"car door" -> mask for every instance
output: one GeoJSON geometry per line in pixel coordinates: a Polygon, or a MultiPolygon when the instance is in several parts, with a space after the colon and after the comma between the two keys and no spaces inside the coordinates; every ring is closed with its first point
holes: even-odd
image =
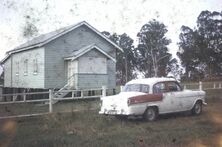
{"type": "Polygon", "coordinates": [[[183,102],[184,92],[183,93],[182,89],[179,84],[175,81],[169,81],[171,82],[167,82],[168,93],[167,93],[168,95],[167,96],[171,97],[171,103],[173,106],[171,107],[173,107],[172,111],[174,112],[183,111],[185,110],[185,106],[183,102]]]}
{"type": "Polygon", "coordinates": [[[196,99],[196,97],[193,93],[192,91],[184,90],[183,90],[180,96],[180,99],[183,106],[184,110],[190,110],[192,107],[196,99]]]}
{"type": "Polygon", "coordinates": [[[153,87],[153,93],[156,94],[162,94],[163,96],[163,100],[160,102],[159,107],[159,112],[162,113],[167,113],[176,111],[178,106],[178,102],[174,95],[175,95],[174,93],[169,91],[168,87],[167,82],[158,82],[160,83],[156,83],[153,87]]]}

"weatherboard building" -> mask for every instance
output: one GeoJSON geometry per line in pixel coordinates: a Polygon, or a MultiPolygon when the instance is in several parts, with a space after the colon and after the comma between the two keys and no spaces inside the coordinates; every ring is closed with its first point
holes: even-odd
{"type": "Polygon", "coordinates": [[[66,86],[70,89],[77,89],[100,88],[105,85],[109,88],[114,88],[116,85],[116,51],[123,51],[121,48],[111,41],[88,23],[84,21],[77,24],[56,30],[56,31],[41,35],[23,44],[8,52],[7,52],[6,56],[1,62],[4,68],[4,87],[17,88],[34,88],[39,89],[62,88],[66,86]]]}

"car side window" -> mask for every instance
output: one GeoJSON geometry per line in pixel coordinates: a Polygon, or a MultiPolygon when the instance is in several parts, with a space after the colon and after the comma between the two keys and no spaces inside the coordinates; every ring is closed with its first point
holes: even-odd
{"type": "Polygon", "coordinates": [[[149,93],[149,85],[141,85],[141,92],[148,93],[149,93]]]}
{"type": "Polygon", "coordinates": [[[158,83],[153,86],[153,92],[154,94],[163,93],[167,91],[166,86],[166,84],[162,82],[160,83],[158,83]]]}
{"type": "Polygon", "coordinates": [[[168,82],[168,88],[169,92],[176,91],[181,91],[181,88],[177,82],[168,82]]]}

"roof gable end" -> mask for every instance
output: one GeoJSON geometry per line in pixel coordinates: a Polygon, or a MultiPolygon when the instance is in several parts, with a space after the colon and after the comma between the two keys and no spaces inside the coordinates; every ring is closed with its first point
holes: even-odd
{"type": "Polygon", "coordinates": [[[100,48],[94,44],[91,44],[91,45],[84,47],[79,50],[74,52],[68,57],[64,58],[64,60],[73,60],[71,61],[75,60],[88,52],[94,49],[95,49],[97,50],[108,58],[114,61],[115,63],[116,61],[116,59],[111,56],[100,48]]]}

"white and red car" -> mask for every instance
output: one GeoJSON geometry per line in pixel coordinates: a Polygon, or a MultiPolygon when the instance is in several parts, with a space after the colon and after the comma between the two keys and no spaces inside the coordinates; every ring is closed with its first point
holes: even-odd
{"type": "Polygon", "coordinates": [[[143,116],[145,120],[151,121],[155,120],[159,114],[164,114],[169,113],[186,111],[190,110],[194,115],[199,115],[202,111],[202,104],[206,105],[205,98],[205,92],[200,90],[198,91],[187,90],[183,90],[179,84],[175,79],[171,78],[149,78],[145,79],[139,79],[133,80],[129,82],[124,86],[123,91],[116,95],[112,96],[101,97],[101,109],[99,113],[100,114],[113,115],[121,117],[122,116],[143,116]]]}

